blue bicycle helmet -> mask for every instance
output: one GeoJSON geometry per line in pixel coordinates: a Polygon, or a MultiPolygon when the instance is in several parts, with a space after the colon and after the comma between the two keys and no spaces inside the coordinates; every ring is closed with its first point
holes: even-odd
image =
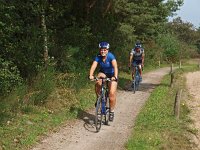
{"type": "Polygon", "coordinates": [[[110,44],[106,42],[100,42],[99,44],[99,48],[104,48],[109,49],[110,48],[110,44]]]}

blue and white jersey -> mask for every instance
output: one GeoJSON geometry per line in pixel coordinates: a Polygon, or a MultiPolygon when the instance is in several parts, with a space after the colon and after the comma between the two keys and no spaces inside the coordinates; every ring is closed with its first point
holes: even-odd
{"type": "Polygon", "coordinates": [[[114,73],[114,69],[112,65],[112,61],[116,59],[114,55],[110,52],[107,53],[109,54],[107,54],[105,62],[103,60],[101,55],[96,56],[94,60],[94,61],[98,62],[98,63],[100,66],[100,71],[101,71],[107,74],[111,74],[114,73]]]}
{"type": "Polygon", "coordinates": [[[136,52],[135,48],[132,49],[130,54],[133,55],[133,59],[136,60],[142,60],[142,54],[144,54],[144,49],[142,48],[141,47],[139,52],[136,52]]]}

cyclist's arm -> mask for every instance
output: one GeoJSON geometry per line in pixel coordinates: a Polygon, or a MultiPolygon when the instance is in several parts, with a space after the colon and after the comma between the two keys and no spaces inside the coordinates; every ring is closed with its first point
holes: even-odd
{"type": "Polygon", "coordinates": [[[92,65],[91,66],[89,74],[89,78],[91,79],[94,74],[94,72],[98,64],[98,62],[97,61],[93,61],[92,65]]]}
{"type": "Polygon", "coordinates": [[[144,65],[144,58],[145,54],[143,52],[142,57],[142,68],[144,65]]]}
{"type": "Polygon", "coordinates": [[[118,67],[116,59],[112,60],[112,65],[114,69],[114,75],[116,78],[117,80],[118,76],[118,67]]]}
{"type": "Polygon", "coordinates": [[[132,53],[131,52],[129,59],[129,66],[130,68],[132,63],[133,57],[134,57],[132,53]]]}

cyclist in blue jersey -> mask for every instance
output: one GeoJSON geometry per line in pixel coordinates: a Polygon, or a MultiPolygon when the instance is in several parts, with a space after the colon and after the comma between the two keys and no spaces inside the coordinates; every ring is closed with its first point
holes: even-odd
{"type": "Polygon", "coordinates": [[[135,66],[138,65],[140,66],[138,67],[141,79],[140,79],[142,82],[142,69],[144,66],[144,55],[145,57],[144,53],[144,49],[143,49],[141,44],[140,42],[136,42],[135,46],[131,51],[129,59],[129,68],[132,68],[132,79],[134,79],[135,70],[135,66]]]}
{"type": "MultiPolygon", "coordinates": [[[[105,42],[101,42],[100,44],[99,42],[99,53],[95,58],[91,66],[89,74],[89,79],[92,80],[94,79],[94,73],[98,65],[99,65],[99,69],[100,67],[97,77],[100,78],[104,78],[106,77],[111,78],[111,82],[109,82],[109,90],[110,108],[110,115],[109,120],[112,121],[113,121],[114,117],[114,110],[116,103],[116,92],[117,88],[118,72],[117,62],[115,56],[110,52],[109,51],[109,47],[110,47],[109,43],[105,42]]],[[[98,80],[95,85],[95,89],[97,96],[97,98],[100,94],[101,87],[102,81],[100,80],[98,80]]]]}

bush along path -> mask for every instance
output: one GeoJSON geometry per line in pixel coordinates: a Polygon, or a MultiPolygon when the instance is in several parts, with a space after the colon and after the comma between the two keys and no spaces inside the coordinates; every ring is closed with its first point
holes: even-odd
{"type": "Polygon", "coordinates": [[[134,94],[130,87],[131,85],[127,86],[126,90],[118,90],[117,95],[117,102],[115,112],[115,117],[114,122],[111,122],[109,126],[103,125],[100,132],[96,133],[96,130],[94,124],[94,115],[95,113],[94,108],[86,112],[82,111],[78,119],[68,123],[62,126],[58,132],[52,133],[45,137],[36,145],[31,149],[34,150],[81,150],[97,150],[101,149],[108,150],[112,149],[119,150],[125,149],[125,144],[131,134],[132,128],[133,128],[135,119],[141,108],[150,95],[153,90],[160,82],[164,75],[168,74],[170,72],[170,68],[163,68],[147,73],[143,75],[143,80],[140,87],[139,91],[134,94]]]}

